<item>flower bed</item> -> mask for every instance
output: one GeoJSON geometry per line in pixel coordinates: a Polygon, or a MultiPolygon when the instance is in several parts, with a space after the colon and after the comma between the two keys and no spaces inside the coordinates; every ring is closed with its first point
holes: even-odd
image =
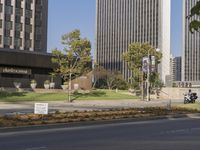
{"type": "Polygon", "coordinates": [[[74,122],[89,121],[112,120],[116,119],[135,118],[144,118],[160,116],[171,115],[180,114],[195,113],[199,113],[199,111],[195,110],[189,110],[182,108],[173,108],[169,110],[165,108],[145,108],[143,109],[117,109],[102,111],[91,111],[77,112],[79,111],[71,112],[56,112],[51,114],[45,115],[26,114],[20,115],[11,115],[1,116],[0,119],[0,127],[10,127],[19,126],[38,125],[47,124],[66,123],[74,122]]]}

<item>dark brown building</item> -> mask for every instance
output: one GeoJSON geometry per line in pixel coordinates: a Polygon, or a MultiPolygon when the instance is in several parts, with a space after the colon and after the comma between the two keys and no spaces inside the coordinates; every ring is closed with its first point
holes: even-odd
{"type": "MultiPolygon", "coordinates": [[[[14,87],[13,83],[17,81],[21,83],[22,88],[30,88],[30,81],[33,79],[37,81],[37,87],[39,88],[43,88],[43,84],[45,80],[49,80],[51,79],[50,74],[55,66],[56,65],[52,64],[51,59],[52,55],[47,53],[45,54],[38,53],[34,52],[22,52],[22,51],[3,49],[5,50],[0,50],[0,87],[14,87]]],[[[59,77],[54,78],[54,79],[56,86],[56,88],[60,88],[62,81],[60,77],[59,77]]]]}
{"type": "Polygon", "coordinates": [[[46,53],[47,49],[47,38],[48,4],[48,0],[1,0],[0,3],[0,48],[14,49],[30,51],[33,51],[46,53]]]}

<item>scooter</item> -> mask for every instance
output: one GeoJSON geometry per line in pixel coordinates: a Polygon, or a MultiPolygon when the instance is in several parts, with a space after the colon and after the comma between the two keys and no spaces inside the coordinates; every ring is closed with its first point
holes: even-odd
{"type": "Polygon", "coordinates": [[[190,95],[188,94],[184,94],[184,104],[193,103],[195,103],[198,98],[197,93],[191,93],[190,95]]]}

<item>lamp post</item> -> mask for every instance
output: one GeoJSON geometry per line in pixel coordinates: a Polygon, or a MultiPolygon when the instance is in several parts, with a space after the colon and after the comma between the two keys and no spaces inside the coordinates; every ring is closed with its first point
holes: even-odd
{"type": "Polygon", "coordinates": [[[151,100],[150,99],[149,86],[150,70],[150,57],[149,52],[150,48],[148,51],[148,61],[147,65],[148,63],[147,70],[147,101],[151,100]]]}

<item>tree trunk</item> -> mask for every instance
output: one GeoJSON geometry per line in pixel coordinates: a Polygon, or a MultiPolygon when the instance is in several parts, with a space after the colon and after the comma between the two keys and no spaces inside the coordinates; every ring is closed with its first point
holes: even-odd
{"type": "Polygon", "coordinates": [[[68,87],[69,85],[68,90],[68,102],[71,102],[71,77],[72,75],[70,70],[69,83],[68,87]]]}

